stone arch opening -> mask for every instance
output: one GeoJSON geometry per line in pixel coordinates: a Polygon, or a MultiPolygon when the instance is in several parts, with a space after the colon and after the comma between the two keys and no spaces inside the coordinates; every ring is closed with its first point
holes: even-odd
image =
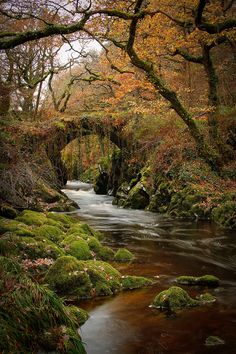
{"type": "Polygon", "coordinates": [[[53,123],[55,128],[48,140],[46,147],[46,152],[49,159],[52,165],[58,180],[59,185],[61,186],[65,185],[68,179],[68,175],[67,170],[62,158],[62,152],[69,144],[75,140],[79,140],[84,137],[94,135],[100,136],[101,138],[108,137],[111,142],[121,150],[127,150],[128,146],[128,142],[123,138],[122,133],[122,127],[118,127],[110,125],[109,127],[102,125],[100,121],[94,119],[91,121],[88,117],[83,117],[83,119],[67,120],[58,120],[53,123]],[[109,131],[109,134],[106,133],[109,131]]]}

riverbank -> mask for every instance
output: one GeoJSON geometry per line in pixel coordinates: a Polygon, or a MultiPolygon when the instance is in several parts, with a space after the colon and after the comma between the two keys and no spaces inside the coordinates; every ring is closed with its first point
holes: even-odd
{"type": "Polygon", "coordinates": [[[109,296],[125,290],[151,285],[154,281],[143,277],[121,276],[120,272],[110,265],[107,261],[129,262],[134,256],[127,249],[121,249],[116,253],[110,248],[101,244],[102,234],[89,227],[87,224],[80,222],[77,216],[69,216],[64,214],[48,213],[43,213],[27,210],[18,212],[12,208],[8,218],[0,217],[0,270],[1,280],[0,284],[2,307],[0,314],[1,327],[0,348],[3,353],[15,353],[22,352],[27,353],[55,351],[59,353],[86,353],[77,328],[88,319],[87,312],[77,306],[81,300],[101,296],[109,296]]]}

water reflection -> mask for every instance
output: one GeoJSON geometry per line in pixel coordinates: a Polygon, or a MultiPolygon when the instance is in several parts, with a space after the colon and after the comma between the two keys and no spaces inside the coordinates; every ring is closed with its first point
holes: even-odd
{"type": "MultiPolygon", "coordinates": [[[[112,205],[112,197],[96,195],[93,190],[91,185],[75,181],[68,183],[64,192],[79,204],[81,209],[77,212],[81,219],[105,233],[105,242],[114,248],[127,246],[136,256],[136,261],[129,265],[117,265],[122,273],[156,277],[157,282],[154,287],[124,293],[108,298],[85,301],[80,305],[88,309],[91,317],[82,328],[82,338],[87,344],[88,354],[118,353],[130,354],[136,353],[232,353],[236,345],[235,333],[236,327],[235,317],[236,313],[235,299],[236,289],[236,270],[235,233],[221,230],[208,222],[173,220],[162,215],[144,211],[122,209],[112,205]],[[175,277],[182,274],[191,275],[213,274],[222,279],[220,288],[215,289],[214,293],[217,297],[217,303],[191,310],[183,311],[175,318],[169,318],[148,307],[155,295],[160,291],[174,284],[175,277]],[[208,335],[218,335],[226,341],[226,345],[212,348],[204,347],[204,341],[208,335]]],[[[189,288],[192,295],[199,293],[200,289],[189,288]]]]}

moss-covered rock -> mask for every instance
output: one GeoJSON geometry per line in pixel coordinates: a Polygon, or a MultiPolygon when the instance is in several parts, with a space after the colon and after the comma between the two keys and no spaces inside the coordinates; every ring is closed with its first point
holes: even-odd
{"type": "Polygon", "coordinates": [[[130,191],[127,198],[124,203],[123,205],[125,208],[140,209],[144,209],[148,206],[149,202],[149,196],[144,186],[141,182],[138,182],[130,191]]]}
{"type": "Polygon", "coordinates": [[[96,176],[94,184],[94,190],[96,194],[100,194],[103,195],[107,194],[108,190],[108,186],[109,176],[107,172],[103,171],[98,175],[96,176]]]}
{"type": "Polygon", "coordinates": [[[110,295],[119,290],[121,290],[121,276],[119,272],[107,263],[100,261],[80,261],[71,256],[66,256],[58,259],[49,269],[45,277],[45,281],[55,290],[60,294],[75,298],[89,298],[95,296],[110,295]]]}
{"type": "Polygon", "coordinates": [[[3,218],[1,218],[0,221],[0,234],[2,234],[8,232],[14,233],[17,235],[22,236],[26,236],[33,237],[34,235],[33,229],[29,227],[23,223],[15,219],[14,220],[3,218]]]}
{"type": "Polygon", "coordinates": [[[212,275],[205,275],[200,277],[188,276],[181,276],[176,279],[176,281],[178,284],[187,285],[193,285],[211,287],[215,287],[219,286],[219,278],[216,277],[212,275]]]}
{"type": "Polygon", "coordinates": [[[76,240],[69,243],[64,247],[64,249],[66,253],[71,255],[80,260],[87,260],[92,258],[92,254],[86,241],[82,239],[78,240],[76,240]]]}
{"type": "Polygon", "coordinates": [[[112,204],[114,205],[123,206],[126,201],[127,200],[130,189],[130,186],[128,182],[123,182],[119,187],[116,193],[116,197],[113,199],[112,204]]]}
{"type": "Polygon", "coordinates": [[[114,268],[109,264],[105,262],[99,261],[88,261],[84,262],[84,266],[88,275],[93,285],[93,296],[102,296],[106,295],[107,296],[121,290],[121,274],[114,268]]]}
{"type": "Polygon", "coordinates": [[[202,293],[204,294],[200,294],[197,298],[202,304],[208,303],[212,303],[216,301],[216,297],[209,293],[202,293]]]}
{"type": "Polygon", "coordinates": [[[139,288],[153,284],[151,280],[144,277],[134,276],[122,276],[122,283],[123,289],[128,290],[130,290],[139,288]]]}
{"type": "Polygon", "coordinates": [[[80,337],[77,331],[77,319],[75,315],[67,309],[62,300],[45,286],[41,286],[35,283],[25,275],[17,262],[5,257],[0,257],[0,280],[1,302],[0,321],[1,325],[0,336],[0,352],[7,353],[28,353],[39,352],[44,348],[45,342],[41,339],[45,338],[45,334],[54,333],[58,339],[50,349],[57,352],[59,351],[68,352],[68,348],[72,352],[81,353],[85,353],[80,337]]]}
{"type": "Polygon", "coordinates": [[[57,243],[63,238],[64,234],[58,227],[49,225],[42,225],[34,230],[34,231],[36,238],[41,238],[39,239],[46,238],[54,242],[55,243],[57,243]]]}
{"type": "Polygon", "coordinates": [[[47,214],[47,218],[54,220],[54,221],[62,223],[65,227],[70,227],[74,222],[75,224],[75,219],[72,217],[68,215],[59,213],[48,212],[47,214]]]}
{"type": "Polygon", "coordinates": [[[62,247],[66,247],[71,243],[75,241],[82,240],[84,239],[80,236],[82,235],[72,234],[71,234],[66,236],[64,237],[66,238],[62,238],[64,239],[60,242],[60,246],[62,247]]]}
{"type": "Polygon", "coordinates": [[[225,341],[219,337],[217,336],[210,336],[206,338],[205,343],[206,346],[213,346],[224,345],[225,343],[225,341]]]}
{"type": "Polygon", "coordinates": [[[15,219],[27,225],[32,226],[32,225],[36,226],[40,226],[46,223],[47,222],[47,218],[45,214],[44,213],[28,210],[24,210],[21,215],[15,219]]]}
{"type": "Polygon", "coordinates": [[[181,288],[176,286],[172,286],[172,287],[159,293],[155,298],[152,305],[155,307],[162,309],[168,309],[173,310],[197,306],[201,303],[200,302],[196,300],[191,298],[186,291],[181,288]]]}
{"type": "Polygon", "coordinates": [[[118,262],[124,262],[131,261],[135,258],[134,256],[128,249],[124,248],[119,248],[121,249],[118,249],[114,256],[114,260],[118,262]]]}
{"type": "Polygon", "coordinates": [[[88,240],[88,245],[90,250],[96,253],[100,253],[99,252],[102,247],[102,246],[99,240],[93,236],[91,237],[89,237],[88,240]]]}
{"type": "Polygon", "coordinates": [[[97,257],[104,261],[108,261],[113,259],[114,257],[114,252],[110,247],[106,246],[102,246],[96,254],[97,257]]]}
{"type": "Polygon", "coordinates": [[[0,216],[2,216],[10,219],[14,219],[18,214],[17,210],[12,207],[8,205],[4,205],[0,207],[0,216]]]}
{"type": "Polygon", "coordinates": [[[63,195],[54,189],[49,187],[49,185],[44,184],[46,183],[41,183],[39,186],[37,193],[40,198],[47,203],[54,203],[59,202],[63,199],[63,195]]]}
{"type": "Polygon", "coordinates": [[[56,259],[61,256],[65,255],[64,251],[50,240],[46,238],[37,240],[39,239],[29,237],[25,237],[20,241],[18,238],[18,247],[21,253],[25,255],[25,257],[30,258],[28,259],[49,258],[56,259]]]}
{"type": "Polygon", "coordinates": [[[79,222],[78,222],[74,224],[68,229],[67,234],[68,235],[74,234],[81,237],[85,239],[87,239],[91,236],[95,237],[99,239],[101,238],[101,234],[98,232],[94,230],[89,226],[87,224],[83,224],[79,222]]]}
{"type": "Polygon", "coordinates": [[[84,264],[72,256],[65,256],[57,259],[55,263],[50,267],[45,277],[44,281],[49,284],[51,288],[61,295],[71,295],[77,298],[89,297],[91,296],[92,284],[90,280],[88,275],[84,269],[84,264]]]}
{"type": "Polygon", "coordinates": [[[150,200],[150,204],[148,206],[148,210],[153,211],[162,212],[166,212],[170,203],[172,195],[173,195],[175,191],[173,182],[164,180],[161,180],[158,182],[158,186],[154,195],[153,194],[150,200]]]}
{"type": "Polygon", "coordinates": [[[213,209],[212,214],[212,219],[217,223],[223,227],[232,229],[236,229],[236,201],[226,201],[226,202],[213,209]]]}

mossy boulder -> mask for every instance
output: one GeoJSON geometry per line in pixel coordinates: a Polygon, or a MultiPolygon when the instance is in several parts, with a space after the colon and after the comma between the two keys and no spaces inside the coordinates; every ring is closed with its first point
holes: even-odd
{"type": "Polygon", "coordinates": [[[94,190],[96,194],[104,195],[107,194],[108,190],[108,186],[109,176],[107,172],[103,171],[98,175],[96,176],[94,184],[94,190]]]}
{"type": "Polygon", "coordinates": [[[68,352],[68,347],[72,352],[81,353],[85,353],[80,337],[77,331],[78,323],[76,316],[67,308],[59,297],[45,286],[42,286],[34,282],[24,274],[23,270],[17,262],[8,258],[0,257],[0,280],[1,302],[0,321],[1,325],[0,336],[0,352],[5,353],[26,353],[41,352],[41,349],[45,348],[45,343],[42,339],[47,335],[54,333],[58,339],[50,349],[57,352],[59,351],[68,352]]]}
{"type": "Polygon", "coordinates": [[[64,249],[66,253],[71,255],[80,260],[87,260],[92,258],[92,254],[86,241],[82,239],[78,240],[73,241],[65,246],[64,249]]]}
{"type": "Polygon", "coordinates": [[[47,258],[57,259],[57,258],[62,256],[65,255],[64,251],[50,240],[46,238],[37,240],[39,239],[29,237],[25,237],[18,243],[18,247],[22,254],[26,257],[30,259],[47,258]]]}
{"type": "Polygon", "coordinates": [[[197,306],[201,303],[200,302],[190,297],[186,291],[181,288],[176,286],[172,286],[172,287],[159,293],[155,298],[152,304],[152,306],[156,307],[156,308],[172,310],[197,306]]]}
{"type": "Polygon", "coordinates": [[[46,238],[54,242],[55,243],[57,243],[63,238],[64,234],[58,227],[50,225],[42,225],[34,230],[35,236],[38,238],[43,239],[41,238],[46,238]]]}
{"type": "Polygon", "coordinates": [[[118,262],[124,262],[131,261],[135,258],[134,256],[128,249],[124,248],[119,248],[121,249],[118,249],[114,256],[114,260],[118,262]]]}
{"type": "Polygon", "coordinates": [[[197,298],[202,304],[208,303],[212,303],[216,301],[216,297],[209,293],[202,293],[204,294],[200,294],[197,298]]]}
{"type": "Polygon", "coordinates": [[[18,216],[18,211],[12,207],[7,205],[4,205],[0,207],[0,215],[7,218],[12,219],[13,219],[18,216]]]}
{"type": "Polygon", "coordinates": [[[50,267],[45,277],[44,281],[49,284],[50,287],[58,293],[62,295],[70,295],[79,298],[90,297],[91,292],[92,288],[92,284],[90,280],[88,275],[84,269],[84,265],[73,256],[65,256],[57,259],[55,263],[50,267]]]}
{"type": "Polygon", "coordinates": [[[64,199],[62,194],[58,192],[54,189],[50,188],[49,185],[48,185],[41,183],[38,187],[37,194],[44,202],[49,203],[55,203],[60,201],[63,199],[64,199]]]}
{"type": "Polygon", "coordinates": [[[40,226],[46,223],[47,223],[47,218],[45,214],[44,213],[28,210],[24,210],[21,215],[15,219],[27,225],[32,226],[32,225],[36,226],[40,226]]]}
{"type": "Polygon", "coordinates": [[[123,205],[125,202],[127,200],[130,189],[130,186],[128,182],[123,182],[119,187],[116,193],[116,197],[113,199],[112,204],[114,205],[123,206],[123,205]]]}
{"type": "Polygon", "coordinates": [[[99,239],[101,238],[101,234],[98,232],[94,230],[89,226],[86,224],[78,223],[78,222],[74,224],[68,229],[67,234],[68,235],[74,234],[79,236],[85,239],[87,239],[91,236],[95,237],[99,239]]]}
{"type": "Polygon", "coordinates": [[[124,290],[130,290],[139,288],[153,284],[151,280],[144,277],[134,276],[122,276],[122,286],[124,290]]]}
{"type": "Polygon", "coordinates": [[[71,234],[66,236],[64,237],[66,238],[62,238],[64,239],[60,242],[60,246],[62,247],[66,247],[71,243],[75,241],[82,240],[84,239],[80,236],[82,235],[71,234]]]}
{"type": "Polygon", "coordinates": [[[205,219],[210,217],[211,208],[206,201],[208,197],[208,192],[199,191],[196,187],[188,186],[176,185],[172,191],[171,198],[168,204],[167,212],[172,216],[176,217],[185,218],[201,218],[205,219]]]}
{"type": "Polygon", "coordinates": [[[175,191],[173,182],[162,180],[158,182],[158,186],[155,193],[150,199],[150,203],[147,210],[161,212],[166,212],[170,203],[172,196],[173,195],[175,191]]]}
{"type": "Polygon", "coordinates": [[[106,246],[102,246],[97,254],[96,254],[98,258],[99,258],[104,261],[108,261],[113,260],[114,256],[114,252],[110,247],[106,246]]]}
{"type": "Polygon", "coordinates": [[[123,205],[125,208],[140,209],[144,209],[148,206],[150,199],[149,201],[149,196],[144,186],[141,182],[138,182],[130,191],[127,198],[124,203],[123,205]]]}
{"type": "Polygon", "coordinates": [[[224,345],[225,343],[225,341],[219,337],[217,336],[210,336],[206,338],[205,343],[206,346],[213,346],[224,345]]]}
{"type": "Polygon", "coordinates": [[[212,275],[205,275],[200,277],[188,276],[181,276],[176,279],[176,281],[178,284],[185,285],[193,285],[211,287],[215,287],[219,286],[219,278],[216,277],[212,275]]]}
{"type": "Polygon", "coordinates": [[[236,229],[236,201],[226,201],[226,202],[213,209],[212,214],[212,219],[221,226],[226,228],[235,229],[236,229]]]}
{"type": "Polygon", "coordinates": [[[121,290],[122,285],[121,284],[121,275],[118,270],[117,270],[107,263],[102,261],[88,261],[84,263],[84,267],[93,285],[93,296],[99,296],[110,295],[117,292],[121,290]]]}
{"type": "Polygon", "coordinates": [[[98,239],[93,236],[87,239],[88,245],[90,249],[96,256],[96,258],[100,259],[104,261],[112,260],[114,256],[114,252],[111,248],[107,246],[103,246],[98,239]]]}
{"type": "Polygon", "coordinates": [[[49,269],[45,277],[45,281],[55,290],[59,293],[76,299],[83,298],[89,298],[95,296],[110,295],[119,290],[121,290],[121,276],[119,272],[107,263],[100,261],[80,261],[71,256],[67,256],[57,259],[56,261],[49,269]]]}
{"type": "Polygon", "coordinates": [[[47,214],[47,218],[51,219],[62,224],[66,227],[70,227],[74,222],[75,224],[75,219],[72,217],[68,215],[59,213],[48,212],[47,214]]]}
{"type": "Polygon", "coordinates": [[[20,221],[15,219],[14,220],[3,218],[1,218],[0,221],[0,234],[2,234],[8,232],[14,233],[17,235],[22,236],[26,236],[33,237],[34,235],[33,229],[29,227],[20,221]]]}
{"type": "Polygon", "coordinates": [[[91,237],[89,237],[88,240],[88,245],[90,250],[96,253],[98,253],[100,250],[102,246],[99,240],[93,236],[91,237]]]}

